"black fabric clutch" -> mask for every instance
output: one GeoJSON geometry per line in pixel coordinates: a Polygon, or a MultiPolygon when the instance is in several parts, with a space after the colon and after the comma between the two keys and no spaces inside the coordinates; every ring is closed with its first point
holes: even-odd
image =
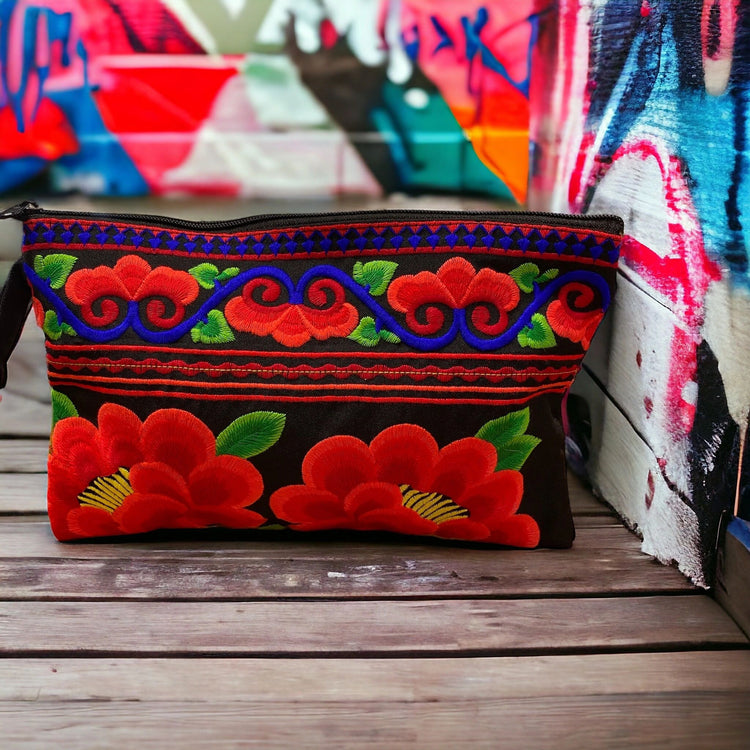
{"type": "Polygon", "coordinates": [[[24,221],[24,248],[0,298],[0,360],[4,369],[32,300],[37,323],[44,330],[53,407],[48,500],[51,528],[60,540],[139,533],[160,529],[208,528],[383,531],[520,547],[568,547],[575,537],[566,486],[561,402],[613,295],[622,223],[617,217],[582,217],[532,213],[382,212],[262,216],[219,222],[193,222],[154,216],[57,212],[22,203],[2,215],[24,221]]]}

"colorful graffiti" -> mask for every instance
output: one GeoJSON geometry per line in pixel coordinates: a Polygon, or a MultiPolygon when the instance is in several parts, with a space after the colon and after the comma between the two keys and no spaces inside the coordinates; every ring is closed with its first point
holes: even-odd
{"type": "MultiPolygon", "coordinates": [[[[555,81],[549,107],[541,113],[536,131],[538,166],[532,180],[531,203],[560,210],[623,214],[630,239],[624,247],[621,292],[608,351],[589,367],[592,378],[614,399],[631,425],[633,450],[643,455],[632,463],[643,475],[644,494],[633,491],[639,480],[622,475],[621,510],[644,537],[644,547],[664,560],[676,560],[696,581],[710,582],[718,522],[721,511],[734,509],[743,493],[740,464],[750,405],[750,389],[745,375],[750,339],[740,321],[750,315],[750,274],[748,260],[750,181],[748,126],[750,119],[750,6],[737,0],[697,0],[680,4],[659,0],[560,0],[557,58],[546,62],[547,74],[555,81]]],[[[591,468],[595,483],[619,470],[602,459],[591,468]]],[[[614,427],[605,420],[598,440],[607,441],[614,427]]]]}
{"type": "Polygon", "coordinates": [[[204,3],[192,0],[0,0],[0,191],[12,189],[41,174],[50,190],[77,190],[101,194],[131,194],[182,191],[236,195],[289,196],[388,192],[461,191],[523,202],[527,187],[529,97],[532,60],[543,10],[538,0],[523,0],[511,5],[497,0],[352,0],[346,3],[318,0],[239,0],[204,3]]]}

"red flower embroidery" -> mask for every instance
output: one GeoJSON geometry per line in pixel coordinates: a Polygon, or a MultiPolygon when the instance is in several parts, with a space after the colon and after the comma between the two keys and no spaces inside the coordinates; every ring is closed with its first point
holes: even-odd
{"type": "Polygon", "coordinates": [[[49,461],[49,511],[52,528],[58,539],[137,533],[162,528],[199,528],[216,525],[238,528],[254,528],[266,521],[261,515],[248,509],[261,495],[264,486],[260,474],[250,462],[231,455],[216,455],[216,441],[208,427],[188,412],[176,409],[164,409],[153,413],[143,422],[130,410],[114,404],[104,404],[98,413],[98,427],[80,417],[65,418],[56,424],[52,437],[49,461]]]}
{"type": "Polygon", "coordinates": [[[423,335],[435,334],[444,324],[444,313],[435,305],[443,305],[455,309],[461,309],[476,305],[471,314],[471,321],[477,330],[487,335],[496,336],[507,328],[508,312],[516,307],[520,298],[518,286],[510,276],[484,267],[479,272],[463,257],[454,257],[445,262],[436,273],[424,271],[414,275],[403,276],[393,281],[388,290],[388,301],[394,309],[406,314],[407,323],[412,330],[423,335]],[[424,308],[424,323],[417,319],[417,310],[424,308]]]}
{"type": "Polygon", "coordinates": [[[585,308],[590,306],[594,300],[594,291],[589,286],[576,282],[571,282],[562,287],[559,293],[558,298],[550,303],[547,310],[547,319],[554,332],[574,342],[579,342],[586,351],[604,315],[601,309],[586,310],[574,309],[569,302],[573,294],[572,303],[577,308],[585,308]]]}
{"type": "Polygon", "coordinates": [[[72,273],[66,283],[66,292],[71,301],[82,307],[82,318],[88,325],[100,327],[110,325],[120,317],[120,306],[116,300],[135,301],[149,299],[146,307],[147,317],[150,323],[160,328],[172,328],[184,318],[185,307],[197,298],[199,289],[197,281],[187,272],[164,267],[151,268],[148,262],[136,255],[122,257],[113,268],[102,266],[91,269],[83,269],[72,273]],[[167,308],[162,298],[168,299],[174,307],[173,313],[167,317],[167,308]]]}
{"type": "Polygon", "coordinates": [[[330,279],[319,279],[310,284],[308,291],[308,300],[310,304],[283,302],[276,304],[282,294],[282,286],[271,278],[256,278],[244,285],[241,297],[234,298],[226,305],[225,312],[227,320],[235,329],[261,336],[271,335],[275,340],[285,346],[296,347],[303,345],[312,338],[323,340],[333,337],[346,337],[356,328],[359,318],[356,308],[345,300],[345,292],[340,284],[330,279]]]}
{"type": "Polygon", "coordinates": [[[532,516],[516,514],[522,498],[523,480],[521,472],[510,470],[494,472],[497,459],[496,450],[489,442],[473,437],[458,440],[440,449],[428,431],[414,424],[400,424],[388,428],[377,435],[369,445],[352,436],[335,436],[322,440],[307,453],[302,465],[303,484],[281,488],[272,495],[270,502],[274,514],[291,523],[293,528],[304,531],[337,528],[392,531],[404,534],[428,535],[533,548],[539,541],[539,528],[532,516]]]}

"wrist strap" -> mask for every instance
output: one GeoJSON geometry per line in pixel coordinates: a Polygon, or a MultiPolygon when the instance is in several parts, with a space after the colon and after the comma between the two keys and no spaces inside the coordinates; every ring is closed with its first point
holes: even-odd
{"type": "Polygon", "coordinates": [[[19,339],[31,306],[31,291],[23,269],[23,259],[19,259],[13,265],[4,287],[0,291],[0,388],[5,387],[7,380],[7,363],[19,339]]]}

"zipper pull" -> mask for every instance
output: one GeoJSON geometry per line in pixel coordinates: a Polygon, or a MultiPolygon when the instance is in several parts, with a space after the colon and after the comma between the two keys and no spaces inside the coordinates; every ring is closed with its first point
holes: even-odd
{"type": "Polygon", "coordinates": [[[23,221],[28,214],[40,210],[38,204],[32,201],[24,201],[0,212],[0,220],[11,218],[23,221]]]}

